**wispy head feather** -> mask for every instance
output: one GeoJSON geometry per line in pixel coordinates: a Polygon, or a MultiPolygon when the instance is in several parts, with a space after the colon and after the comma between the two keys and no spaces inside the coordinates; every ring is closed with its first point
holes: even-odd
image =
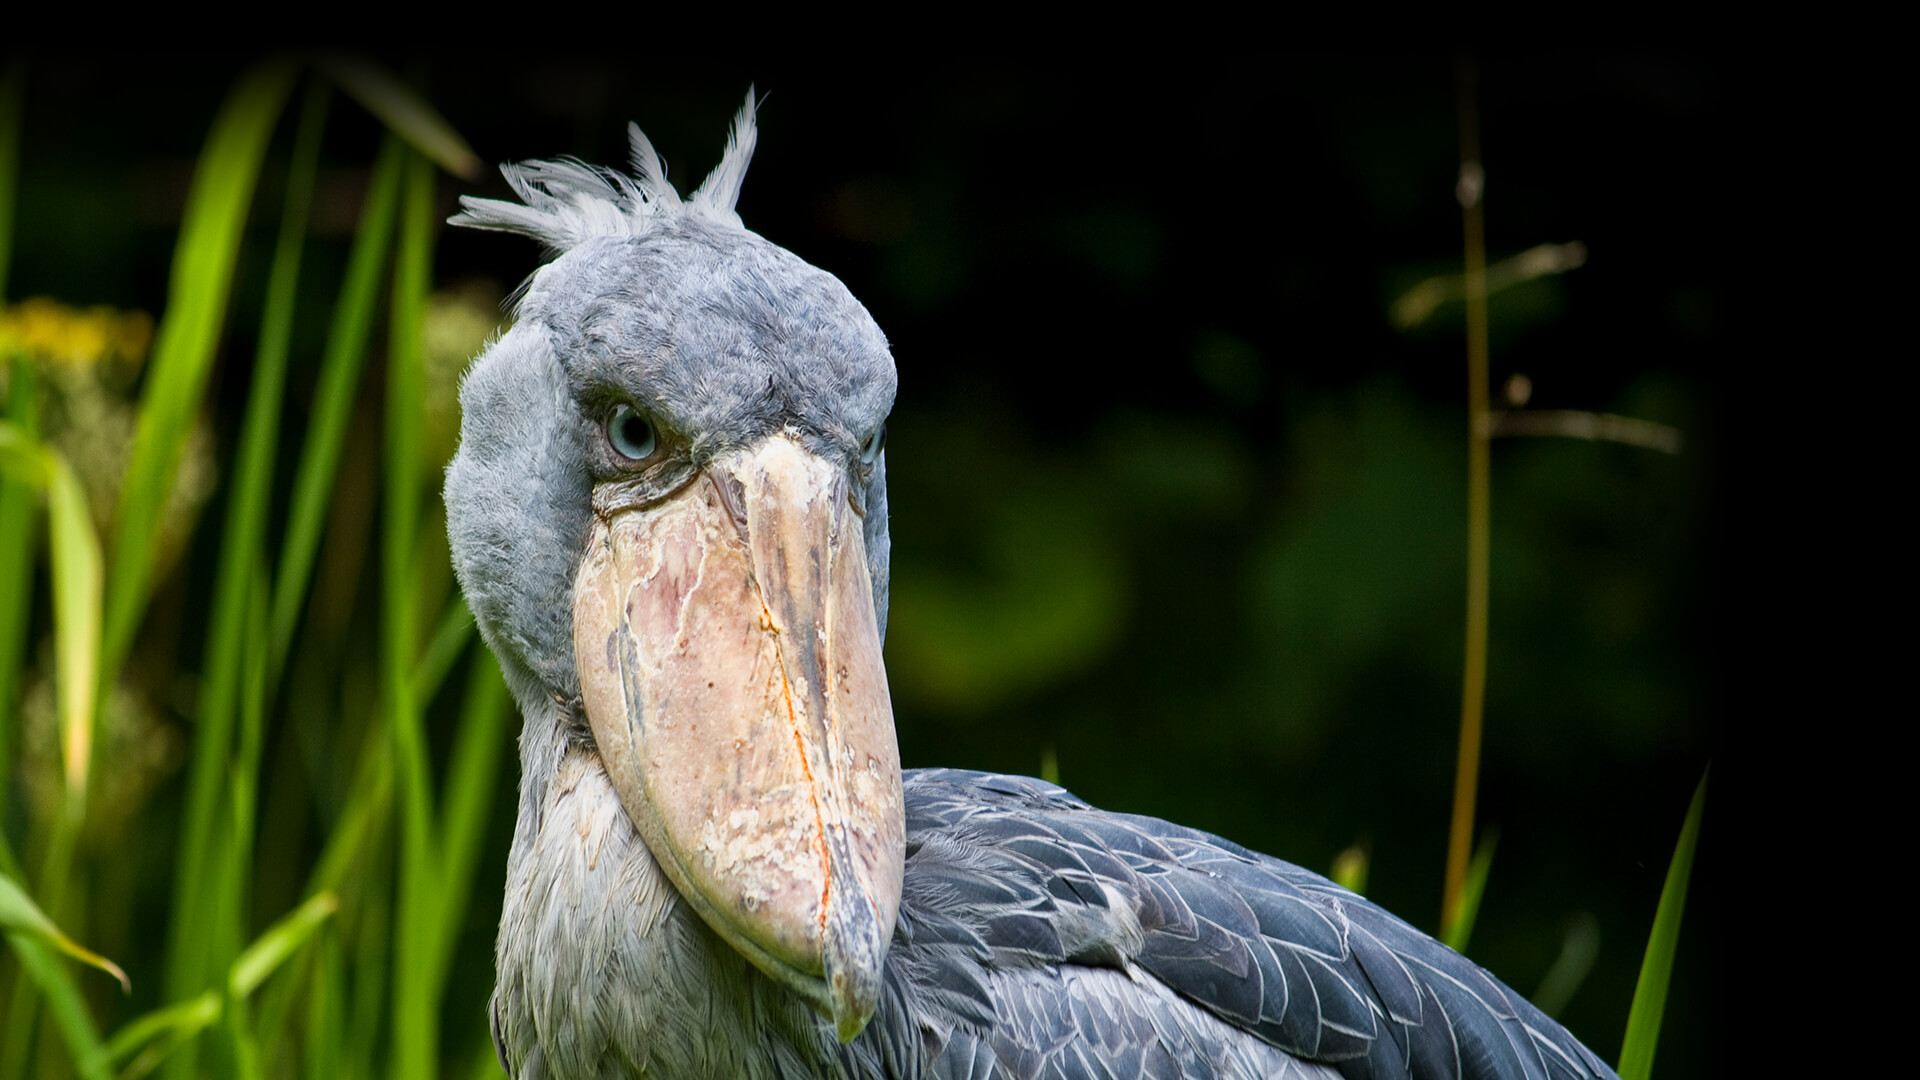
{"type": "Polygon", "coordinates": [[[502,173],[522,203],[462,196],[463,210],[449,219],[449,224],[532,236],[557,255],[596,237],[643,237],[664,220],[687,213],[718,224],[743,227],[735,208],[757,138],[754,91],[750,88],[735,120],[722,161],[686,201],[667,180],[660,158],[637,125],[629,125],[632,177],[572,159],[530,161],[501,166],[502,173]]]}
{"type": "MultiPolygon", "coordinates": [[[[736,225],[741,224],[735,209],[749,164],[757,142],[757,129],[754,122],[755,102],[754,90],[750,87],[744,104],[734,121],[722,161],[693,194],[692,201],[706,207],[710,213],[721,217],[736,225]]],[[[634,139],[644,141],[636,126],[632,131],[634,139]]]]}

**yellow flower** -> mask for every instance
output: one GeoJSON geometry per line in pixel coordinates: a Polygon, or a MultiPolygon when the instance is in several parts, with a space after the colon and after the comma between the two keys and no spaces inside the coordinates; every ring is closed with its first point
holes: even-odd
{"type": "Polygon", "coordinates": [[[136,368],[144,358],[153,336],[153,320],[143,311],[120,311],[102,304],[81,310],[47,297],[35,297],[16,305],[0,306],[0,354],[26,353],[44,365],[56,364],[87,368],[105,361],[116,361],[136,368]]]}

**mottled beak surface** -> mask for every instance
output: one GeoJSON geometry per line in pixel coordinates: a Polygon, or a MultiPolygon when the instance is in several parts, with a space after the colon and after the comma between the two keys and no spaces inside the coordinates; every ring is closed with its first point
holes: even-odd
{"type": "Polygon", "coordinates": [[[782,435],[720,459],[675,495],[651,505],[599,512],[575,585],[574,634],[584,702],[601,755],[624,807],[678,891],[717,933],[767,974],[801,994],[848,1041],[864,1027],[878,1002],[881,968],[899,909],[904,853],[904,819],[899,758],[859,514],[850,502],[847,472],[782,435]]]}

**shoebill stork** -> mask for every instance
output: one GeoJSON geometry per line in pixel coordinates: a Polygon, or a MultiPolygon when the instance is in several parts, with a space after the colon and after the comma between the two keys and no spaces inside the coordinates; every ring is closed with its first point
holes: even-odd
{"type": "Polygon", "coordinates": [[[1477,966],[1361,897],[1312,873],[1191,828],[1095,809],[1056,786],[1021,777],[900,768],[882,649],[887,616],[889,543],[884,441],[897,378],[885,335],[839,280],[744,228],[734,209],[756,138],[751,94],[715,173],[683,200],[639,129],[631,129],[633,177],[565,160],[505,166],[522,204],[467,198],[455,224],[531,235],[555,256],[527,282],[513,326],[480,355],[462,384],[462,440],[445,482],[451,544],[461,586],[523,712],[522,780],[498,946],[491,1023],[501,1062],[515,1078],[642,1077],[1602,1077],[1614,1074],[1561,1027],[1477,966]]]}

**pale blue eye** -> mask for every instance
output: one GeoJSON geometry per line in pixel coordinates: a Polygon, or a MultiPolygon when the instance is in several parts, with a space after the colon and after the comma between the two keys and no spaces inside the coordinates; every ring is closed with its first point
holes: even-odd
{"type": "Polygon", "coordinates": [[[649,420],[631,406],[623,405],[615,410],[607,425],[608,438],[614,449],[623,456],[632,460],[642,460],[652,455],[657,445],[655,429],[649,420]]]}
{"type": "Polygon", "coordinates": [[[886,439],[886,428],[884,422],[864,440],[860,448],[860,459],[863,465],[872,465],[884,448],[886,439]]]}

